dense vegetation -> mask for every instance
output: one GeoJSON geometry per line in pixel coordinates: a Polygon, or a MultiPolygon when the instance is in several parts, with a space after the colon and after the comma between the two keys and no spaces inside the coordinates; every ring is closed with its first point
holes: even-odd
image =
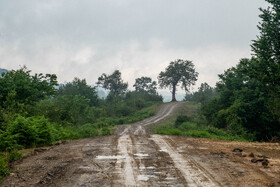
{"type": "Polygon", "coordinates": [[[280,29],[279,25],[280,19],[280,2],[277,0],[267,0],[272,6],[266,9],[260,9],[262,13],[260,17],[262,20],[258,26],[261,35],[251,44],[253,55],[250,59],[241,59],[237,66],[229,69],[219,76],[220,81],[216,83],[216,88],[210,88],[205,82],[196,93],[191,94],[187,94],[185,99],[191,101],[195,101],[202,104],[201,113],[207,118],[208,124],[212,127],[223,129],[232,134],[244,137],[250,137],[249,139],[261,141],[279,141],[280,133],[280,29]]]}
{"type": "Polygon", "coordinates": [[[115,71],[112,76],[108,76],[102,86],[110,90],[109,95],[104,99],[98,98],[96,88],[88,85],[85,79],[74,78],[74,81],[64,84],[58,86],[56,75],[50,74],[38,74],[32,75],[30,70],[25,67],[18,70],[6,71],[2,73],[0,80],[0,149],[0,179],[9,173],[8,166],[10,162],[20,158],[20,154],[15,150],[26,148],[49,145],[60,140],[64,140],[91,137],[101,135],[109,135],[115,127],[120,124],[129,124],[147,118],[155,113],[155,107],[151,106],[162,102],[162,97],[158,95],[154,87],[152,87],[145,92],[139,91],[126,91],[127,85],[123,86],[120,71],[115,71]]]}
{"type": "MultiPolygon", "coordinates": [[[[97,85],[110,91],[106,98],[100,99],[97,94],[96,88],[87,85],[86,80],[77,78],[66,84],[58,85],[56,74],[33,74],[25,67],[18,70],[8,71],[0,68],[0,179],[9,173],[8,164],[22,157],[16,150],[25,148],[48,145],[60,140],[83,138],[110,134],[115,127],[120,124],[126,124],[138,121],[153,115],[155,111],[151,106],[162,102],[162,97],[157,94],[156,89],[157,83],[148,77],[139,77],[134,84],[135,91],[127,91],[128,85],[121,78],[121,73],[118,69],[110,75],[104,73],[98,78],[97,85]]],[[[156,132],[160,134],[168,134],[245,141],[279,141],[280,133],[280,6],[280,0],[266,0],[271,6],[266,9],[261,9],[261,21],[258,27],[261,33],[251,45],[253,54],[250,59],[243,59],[234,67],[230,68],[220,75],[215,88],[210,87],[207,83],[202,83],[197,92],[186,95],[185,100],[195,102],[200,104],[188,104],[186,108],[191,107],[195,112],[183,114],[166,121],[157,127],[156,132]]],[[[182,88],[188,91],[188,87],[194,84],[198,75],[191,61],[179,59],[171,62],[167,68],[158,75],[160,88],[170,88],[172,92],[172,101],[176,101],[175,96],[177,85],[181,84],[182,88]]]]}
{"type": "Polygon", "coordinates": [[[207,121],[200,111],[201,107],[201,104],[194,102],[188,102],[183,105],[178,111],[177,115],[173,116],[166,120],[160,122],[152,127],[151,126],[153,132],[159,134],[175,135],[184,136],[188,136],[204,138],[211,138],[227,140],[244,141],[252,141],[253,139],[252,137],[244,136],[233,133],[224,129],[218,128],[211,126],[209,126],[207,121]]]}

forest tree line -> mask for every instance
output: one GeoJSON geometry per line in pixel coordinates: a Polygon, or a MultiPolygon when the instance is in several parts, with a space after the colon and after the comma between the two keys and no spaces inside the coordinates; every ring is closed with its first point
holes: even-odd
{"type": "Polygon", "coordinates": [[[201,103],[201,114],[206,117],[208,125],[224,129],[233,133],[241,135],[245,137],[250,137],[254,140],[265,141],[279,141],[280,133],[280,26],[280,0],[265,0],[271,5],[265,9],[260,8],[261,12],[260,16],[261,20],[258,26],[260,33],[256,40],[252,41],[251,47],[253,54],[251,58],[245,58],[240,60],[236,66],[228,69],[219,75],[219,80],[214,88],[210,87],[207,83],[202,83],[197,92],[186,95],[185,100],[194,101],[201,103]]]}
{"type": "Polygon", "coordinates": [[[155,82],[148,77],[137,78],[134,86],[136,91],[127,91],[127,83],[124,83],[121,77],[121,72],[117,70],[110,75],[103,74],[98,80],[97,84],[110,91],[108,96],[104,99],[99,98],[97,94],[96,88],[88,85],[85,79],[74,78],[72,82],[58,85],[56,75],[52,74],[39,74],[31,75],[31,71],[24,67],[23,68],[2,73],[0,80],[0,150],[5,151],[16,149],[48,144],[63,139],[71,139],[109,134],[114,125],[131,123],[153,115],[154,110],[144,108],[148,107],[156,103],[162,103],[162,97],[156,92],[155,82]]]}

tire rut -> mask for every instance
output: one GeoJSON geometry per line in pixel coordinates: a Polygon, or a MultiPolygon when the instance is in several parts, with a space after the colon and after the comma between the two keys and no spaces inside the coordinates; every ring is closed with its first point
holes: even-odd
{"type": "Polygon", "coordinates": [[[205,186],[210,187],[220,186],[220,184],[214,180],[212,176],[205,170],[197,163],[189,157],[185,157],[182,155],[161,136],[159,135],[152,135],[152,140],[160,147],[162,152],[163,151],[169,154],[169,155],[173,162],[175,167],[180,171],[187,183],[189,187],[194,187],[198,186],[201,187],[205,186]]]}

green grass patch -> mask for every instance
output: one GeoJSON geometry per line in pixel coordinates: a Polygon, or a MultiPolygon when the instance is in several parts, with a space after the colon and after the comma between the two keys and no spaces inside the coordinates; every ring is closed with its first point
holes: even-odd
{"type": "Polygon", "coordinates": [[[213,127],[207,126],[207,123],[204,117],[199,114],[199,110],[200,106],[199,104],[191,103],[185,103],[182,107],[178,109],[177,115],[172,116],[165,120],[160,122],[151,128],[152,132],[157,133],[155,134],[170,135],[187,136],[203,138],[209,138],[226,140],[235,141],[251,141],[253,140],[250,136],[244,137],[225,130],[224,129],[220,129],[213,127]]]}
{"type": "Polygon", "coordinates": [[[231,135],[231,134],[225,131],[220,129],[216,129],[215,131],[219,131],[219,133],[214,133],[212,127],[211,128],[199,129],[187,130],[183,130],[175,128],[160,128],[156,130],[156,134],[169,135],[187,136],[203,138],[209,138],[225,140],[236,141],[248,141],[247,139],[235,135],[231,135]]]}
{"type": "Polygon", "coordinates": [[[11,163],[22,158],[23,155],[15,150],[13,151],[12,151],[8,153],[4,153],[0,152],[0,181],[6,176],[10,174],[11,171],[10,171],[9,167],[10,163],[11,163]]]}

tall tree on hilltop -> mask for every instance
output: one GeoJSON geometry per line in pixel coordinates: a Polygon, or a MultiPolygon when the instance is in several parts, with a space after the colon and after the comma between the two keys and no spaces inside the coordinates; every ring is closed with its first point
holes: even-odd
{"type": "Polygon", "coordinates": [[[172,101],[176,101],[176,97],[175,97],[177,85],[181,83],[182,88],[186,91],[188,91],[190,86],[195,84],[196,79],[197,81],[198,74],[195,70],[194,64],[190,61],[186,60],[178,59],[174,61],[171,61],[169,65],[165,70],[165,71],[160,72],[159,77],[158,75],[159,84],[160,88],[165,88],[169,87],[172,91],[172,101]]]}
{"type": "Polygon", "coordinates": [[[125,93],[127,89],[128,85],[128,83],[124,83],[122,79],[121,78],[121,73],[119,70],[115,70],[111,75],[106,75],[108,74],[103,73],[98,79],[97,85],[102,87],[106,89],[109,89],[111,94],[116,95],[121,95],[125,93]]]}

